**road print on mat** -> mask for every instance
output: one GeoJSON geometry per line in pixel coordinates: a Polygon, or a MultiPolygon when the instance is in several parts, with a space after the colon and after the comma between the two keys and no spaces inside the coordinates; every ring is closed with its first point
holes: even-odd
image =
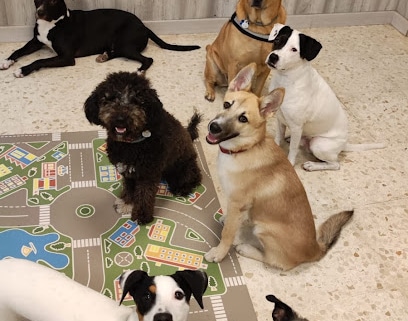
{"type": "MultiPolygon", "coordinates": [[[[255,314],[236,255],[232,250],[221,264],[208,263],[203,257],[209,248],[218,244],[222,228],[219,219],[222,213],[200,143],[195,141],[203,176],[202,184],[187,197],[174,197],[168,190],[166,182],[161,182],[156,198],[155,219],[148,225],[140,226],[128,217],[118,215],[113,208],[114,201],[121,191],[121,176],[106,157],[105,131],[0,136],[0,259],[11,257],[24,258],[53,268],[117,301],[122,294],[117,279],[124,270],[141,269],[152,275],[171,274],[178,270],[189,269],[201,269],[206,271],[209,277],[209,285],[204,297],[204,311],[192,299],[189,320],[193,321],[256,320],[255,314]]],[[[128,297],[123,303],[130,306],[134,302],[128,297]]]]}

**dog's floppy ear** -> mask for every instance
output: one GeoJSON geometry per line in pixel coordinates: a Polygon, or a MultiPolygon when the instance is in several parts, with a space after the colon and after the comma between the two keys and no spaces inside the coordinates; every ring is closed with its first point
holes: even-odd
{"type": "Polygon", "coordinates": [[[270,41],[274,40],[279,33],[279,32],[285,25],[279,23],[275,23],[277,24],[274,24],[273,29],[272,29],[268,39],[270,41]]]}
{"type": "Polygon", "coordinates": [[[123,288],[122,291],[123,291],[121,299],[119,303],[119,305],[121,304],[126,296],[132,288],[137,287],[138,284],[147,277],[148,277],[148,275],[145,271],[139,270],[134,270],[129,274],[124,282],[123,288]]]}
{"type": "Polygon", "coordinates": [[[256,63],[250,63],[250,64],[241,69],[236,76],[230,83],[228,87],[228,91],[249,91],[251,90],[252,82],[253,77],[256,71],[256,63]]]}
{"type": "Polygon", "coordinates": [[[87,99],[84,104],[84,109],[86,117],[90,123],[92,123],[96,125],[101,125],[101,122],[99,116],[99,108],[97,95],[94,91],[87,99]]]}
{"type": "Polygon", "coordinates": [[[283,88],[276,88],[267,95],[262,97],[261,99],[260,108],[260,113],[264,119],[272,115],[279,108],[283,101],[285,93],[285,89],[283,88]]]}
{"type": "Polygon", "coordinates": [[[322,45],[316,40],[315,39],[303,34],[299,34],[300,48],[300,56],[305,59],[309,61],[313,60],[318,54],[322,48],[322,45]]]}
{"type": "Polygon", "coordinates": [[[194,297],[199,305],[202,309],[204,308],[202,298],[205,291],[208,285],[208,279],[207,275],[204,271],[196,270],[185,270],[181,271],[178,271],[174,274],[172,276],[176,281],[183,289],[187,286],[187,290],[191,291],[194,297]]]}

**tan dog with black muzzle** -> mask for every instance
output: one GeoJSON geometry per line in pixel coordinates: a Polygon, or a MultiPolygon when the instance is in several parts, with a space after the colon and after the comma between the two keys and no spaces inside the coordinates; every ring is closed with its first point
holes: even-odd
{"type": "Polygon", "coordinates": [[[275,144],[273,139],[266,131],[266,121],[279,107],[283,101],[285,90],[279,87],[260,99],[250,91],[252,79],[256,72],[256,64],[254,63],[242,69],[230,84],[224,99],[224,111],[219,114],[209,124],[209,133],[206,141],[211,144],[219,144],[220,150],[218,158],[218,175],[227,200],[226,213],[220,244],[204,255],[208,262],[220,262],[226,255],[233,244],[240,255],[254,259],[284,270],[289,270],[304,262],[310,262],[320,260],[337,239],[342,227],[351,217],[354,211],[344,211],[331,216],[321,225],[317,237],[311,208],[304,188],[293,167],[280,147],[275,144]]]}

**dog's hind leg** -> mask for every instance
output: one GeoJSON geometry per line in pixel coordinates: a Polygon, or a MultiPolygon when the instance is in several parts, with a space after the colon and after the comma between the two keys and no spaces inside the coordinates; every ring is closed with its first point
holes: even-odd
{"type": "Polygon", "coordinates": [[[166,170],[163,176],[167,182],[169,186],[170,191],[175,195],[186,196],[193,192],[194,188],[196,188],[201,182],[202,177],[200,169],[197,164],[196,157],[194,157],[186,160],[180,161],[174,166],[166,170]]]}
{"type": "Polygon", "coordinates": [[[318,162],[308,161],[303,164],[303,168],[308,171],[327,170],[340,170],[340,165],[338,161],[338,155],[343,149],[346,143],[346,139],[337,139],[321,137],[315,137],[310,140],[309,146],[310,150],[316,158],[322,161],[318,162]]]}
{"type": "Polygon", "coordinates": [[[263,254],[260,250],[249,244],[243,243],[239,244],[235,247],[235,248],[238,254],[239,254],[245,257],[253,259],[259,261],[263,262],[263,254]]]}

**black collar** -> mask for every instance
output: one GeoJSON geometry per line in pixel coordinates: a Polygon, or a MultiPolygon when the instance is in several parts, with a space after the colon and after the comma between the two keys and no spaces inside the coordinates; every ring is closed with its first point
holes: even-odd
{"type": "MultiPolygon", "coordinates": [[[[260,41],[271,43],[273,42],[273,40],[269,40],[269,33],[268,35],[256,33],[251,31],[247,28],[243,28],[242,25],[244,22],[249,23],[248,20],[243,20],[239,21],[237,17],[236,12],[234,12],[230,19],[230,20],[233,24],[240,32],[249,37],[260,41]]],[[[277,19],[275,17],[275,19],[273,21],[277,19]]]]}

